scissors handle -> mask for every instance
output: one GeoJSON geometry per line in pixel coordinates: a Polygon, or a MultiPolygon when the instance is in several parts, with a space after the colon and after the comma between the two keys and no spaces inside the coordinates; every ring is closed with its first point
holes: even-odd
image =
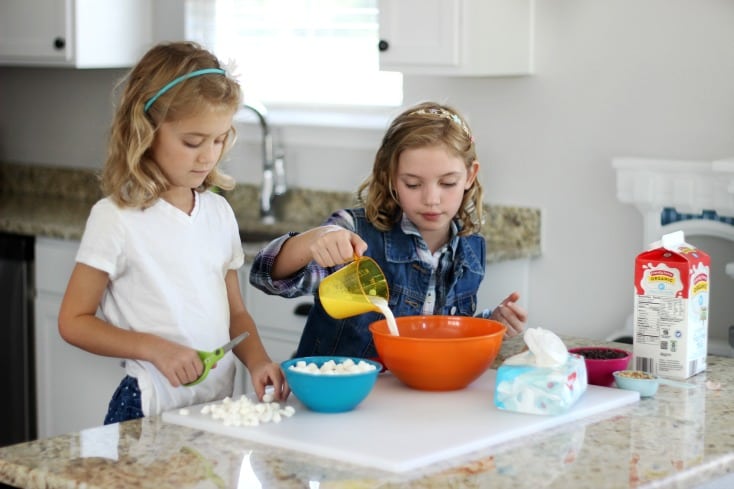
{"type": "Polygon", "coordinates": [[[201,374],[197,379],[192,382],[183,385],[188,387],[196,385],[202,382],[207,377],[210,370],[218,360],[222,358],[224,353],[223,350],[219,356],[216,354],[222,349],[218,349],[212,352],[202,351],[196,351],[203,364],[204,369],[201,374]]]}
{"type": "Polygon", "coordinates": [[[183,385],[188,386],[193,386],[198,384],[204,380],[207,377],[210,370],[218,361],[222,359],[227,352],[231,350],[242,341],[249,336],[249,332],[244,332],[223,346],[218,348],[213,351],[197,351],[199,357],[203,363],[204,369],[201,375],[194,381],[183,385]]]}
{"type": "Polygon", "coordinates": [[[215,365],[218,361],[222,359],[225,353],[225,351],[220,348],[211,352],[207,352],[201,351],[197,352],[204,365],[205,372],[215,365]]]}

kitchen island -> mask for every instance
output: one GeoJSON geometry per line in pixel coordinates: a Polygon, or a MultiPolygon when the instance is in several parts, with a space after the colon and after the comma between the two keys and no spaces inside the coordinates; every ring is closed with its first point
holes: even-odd
{"type": "MultiPolygon", "coordinates": [[[[405,473],[393,473],[341,462],[166,423],[158,416],[0,448],[0,482],[14,486],[32,488],[111,488],[115,487],[204,488],[466,488],[692,488],[720,480],[734,471],[734,358],[709,356],[707,370],[685,381],[693,386],[690,390],[662,385],[655,397],[540,432],[405,473]]],[[[524,348],[521,338],[506,340],[494,366],[524,348]]],[[[561,337],[568,347],[593,344],[588,339],[561,337]]],[[[427,420],[423,436],[431,437],[431,423],[451,423],[450,414],[443,420],[427,420]]],[[[492,409],[489,392],[487,409],[492,409]]]]}

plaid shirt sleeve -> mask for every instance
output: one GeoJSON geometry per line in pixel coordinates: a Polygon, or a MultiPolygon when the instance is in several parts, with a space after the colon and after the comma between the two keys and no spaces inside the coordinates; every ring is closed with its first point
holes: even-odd
{"type": "MultiPolygon", "coordinates": [[[[318,289],[321,279],[325,277],[340,267],[324,268],[312,261],[305,267],[292,276],[279,280],[272,280],[272,269],[276,258],[285,242],[299,233],[291,232],[272,241],[257,253],[251,267],[249,281],[255,287],[269,294],[289,298],[312,294],[318,289]]],[[[338,226],[351,231],[355,229],[352,215],[346,210],[340,210],[335,212],[324,222],[323,226],[338,226]]]]}

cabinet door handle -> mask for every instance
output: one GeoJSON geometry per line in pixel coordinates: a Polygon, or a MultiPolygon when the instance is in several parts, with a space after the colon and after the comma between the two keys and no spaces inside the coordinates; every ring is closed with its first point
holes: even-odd
{"type": "Polygon", "coordinates": [[[378,43],[378,48],[380,52],[383,52],[388,50],[389,48],[389,42],[385,40],[380,40],[378,43]]]}
{"type": "Polygon", "coordinates": [[[54,48],[57,50],[61,50],[65,48],[65,39],[62,37],[56,37],[53,42],[54,48]]]}
{"type": "Polygon", "coordinates": [[[313,304],[309,303],[302,303],[297,305],[294,309],[294,314],[297,316],[308,316],[313,306],[313,304]]]}

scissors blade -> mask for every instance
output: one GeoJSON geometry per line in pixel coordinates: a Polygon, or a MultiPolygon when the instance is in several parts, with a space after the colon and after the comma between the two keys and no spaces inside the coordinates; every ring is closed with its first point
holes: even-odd
{"type": "Polygon", "coordinates": [[[247,331],[234,338],[230,341],[217,350],[221,350],[222,354],[223,354],[231,350],[236,346],[242,341],[250,335],[247,331]]]}

